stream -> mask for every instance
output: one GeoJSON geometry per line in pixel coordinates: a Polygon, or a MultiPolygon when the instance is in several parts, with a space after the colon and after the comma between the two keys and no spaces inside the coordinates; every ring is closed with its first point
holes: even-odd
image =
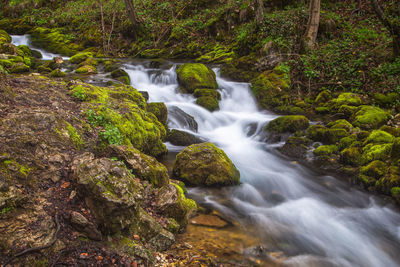
{"type": "MultiPolygon", "coordinates": [[[[259,110],[251,93],[249,84],[229,81],[220,77],[218,69],[214,69],[222,98],[219,111],[211,112],[197,105],[193,96],[179,93],[175,71],[178,64],[165,64],[160,68],[150,68],[148,64],[125,61],[124,68],[129,74],[134,88],[149,92],[149,102],[164,102],[170,111],[168,119],[169,127],[189,132],[213,143],[225,151],[241,173],[241,185],[219,189],[201,188],[192,188],[188,190],[189,197],[195,199],[197,203],[216,210],[228,218],[239,223],[242,229],[253,229],[247,233],[260,239],[264,249],[260,249],[260,254],[269,251],[282,251],[285,256],[283,264],[290,266],[376,266],[388,267],[400,265],[400,214],[393,208],[385,204],[380,198],[354,188],[347,183],[326,175],[320,175],[301,165],[281,157],[276,151],[276,147],[283,144],[266,144],[262,139],[262,128],[277,115],[259,110]],[[197,132],[183,119],[180,112],[170,112],[178,108],[195,118],[198,124],[197,132]]],[[[167,144],[169,155],[167,161],[172,162],[176,154],[184,148],[167,144]]],[[[12,35],[14,44],[29,44],[29,38],[16,38],[12,35]]],[[[55,55],[38,49],[45,58],[55,55]]]]}

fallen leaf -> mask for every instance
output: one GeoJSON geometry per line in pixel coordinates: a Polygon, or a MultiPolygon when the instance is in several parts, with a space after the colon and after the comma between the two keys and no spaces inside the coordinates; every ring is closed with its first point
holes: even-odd
{"type": "Polygon", "coordinates": [[[61,189],[62,187],[64,189],[69,187],[70,186],[70,182],[65,182],[61,185],[61,189]]]}

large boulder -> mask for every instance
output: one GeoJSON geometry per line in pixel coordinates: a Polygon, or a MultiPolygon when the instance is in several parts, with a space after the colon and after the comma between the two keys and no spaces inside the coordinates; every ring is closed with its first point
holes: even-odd
{"type": "Polygon", "coordinates": [[[176,177],[185,181],[192,185],[201,186],[199,185],[208,186],[219,186],[234,185],[240,183],[240,173],[232,162],[225,153],[225,152],[211,143],[202,143],[189,146],[177,155],[173,168],[173,173],[176,177]]]}
{"type": "Polygon", "coordinates": [[[159,162],[154,158],[143,153],[131,146],[125,146],[109,145],[103,152],[110,157],[114,157],[121,161],[123,161],[132,172],[136,176],[143,180],[148,180],[153,186],[160,187],[169,184],[169,177],[167,169],[164,165],[159,162]]]}
{"type": "Polygon", "coordinates": [[[367,130],[371,129],[378,128],[387,123],[387,122],[391,117],[391,115],[383,110],[377,107],[371,106],[361,106],[360,110],[354,115],[353,125],[367,130]]]}
{"type": "Polygon", "coordinates": [[[162,102],[153,102],[147,104],[147,111],[153,113],[161,123],[165,126],[167,126],[168,111],[166,105],[162,102]]]}
{"type": "Polygon", "coordinates": [[[136,181],[133,176],[122,162],[118,161],[114,161],[108,158],[101,158],[95,159],[93,154],[89,153],[85,153],[74,159],[72,168],[77,183],[82,194],[86,196],[85,200],[102,232],[106,234],[113,234],[128,229],[134,224],[138,211],[143,189],[141,184],[136,181]]]}
{"type": "Polygon", "coordinates": [[[195,63],[187,63],[180,66],[176,71],[178,80],[180,86],[189,93],[193,93],[197,89],[207,88],[212,89],[217,89],[218,87],[216,80],[216,76],[214,72],[208,67],[203,64],[195,63]]]}

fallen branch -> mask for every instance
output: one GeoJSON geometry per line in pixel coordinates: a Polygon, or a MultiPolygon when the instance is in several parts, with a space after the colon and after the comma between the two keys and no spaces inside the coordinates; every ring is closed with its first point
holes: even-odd
{"type": "Polygon", "coordinates": [[[61,226],[59,222],[58,216],[56,213],[55,217],[55,221],[57,228],[55,234],[53,238],[48,244],[41,246],[30,248],[23,251],[10,258],[4,265],[5,266],[6,266],[11,263],[17,258],[26,254],[39,251],[50,247],[54,245],[58,238],[58,234],[60,230],[61,226]]]}

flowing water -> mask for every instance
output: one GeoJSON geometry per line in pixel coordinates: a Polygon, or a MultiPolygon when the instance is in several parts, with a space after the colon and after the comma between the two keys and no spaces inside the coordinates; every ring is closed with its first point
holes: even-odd
{"type": "MultiPolygon", "coordinates": [[[[149,102],[164,102],[170,111],[180,109],[194,117],[198,124],[198,132],[194,131],[188,122],[180,116],[183,112],[170,112],[168,120],[169,127],[187,131],[215,144],[225,151],[241,172],[241,185],[221,189],[191,188],[188,194],[199,203],[211,207],[240,224],[250,235],[254,235],[261,240],[266,250],[282,251],[285,255],[284,264],[291,266],[376,266],[388,267],[400,265],[400,214],[390,207],[384,205],[380,199],[358,190],[330,176],[321,176],[298,164],[278,156],[275,149],[278,144],[273,145],[262,142],[262,129],[275,115],[258,109],[247,84],[227,81],[216,75],[222,97],[219,111],[210,112],[195,104],[195,98],[179,93],[175,71],[176,64],[160,69],[145,68],[143,64],[124,64],[134,87],[141,91],[149,91],[149,102]]],[[[51,59],[55,56],[59,56],[31,46],[27,35],[21,36],[11,36],[15,45],[28,45],[42,53],[44,59],[51,59]]],[[[167,144],[172,156],[184,148],[167,144]]]]}
{"type": "Polygon", "coordinates": [[[12,44],[16,45],[17,46],[22,45],[26,45],[30,47],[30,48],[38,51],[41,52],[43,61],[44,60],[50,60],[54,58],[55,57],[61,57],[65,60],[67,60],[70,58],[66,56],[61,56],[61,55],[48,52],[42,49],[36,47],[31,44],[29,35],[11,35],[12,39],[12,44]]]}
{"type": "MultiPolygon", "coordinates": [[[[164,70],[146,68],[142,65],[126,64],[125,68],[130,76],[133,86],[139,90],[149,92],[150,97],[149,102],[164,102],[170,111],[177,107],[194,117],[198,124],[198,131],[194,132],[183,119],[174,117],[174,113],[169,113],[169,127],[186,131],[212,142],[225,151],[241,172],[241,186],[219,189],[194,188],[189,190],[190,196],[200,203],[211,207],[239,222],[245,228],[253,228],[267,249],[278,249],[284,252],[287,257],[283,264],[294,266],[400,266],[400,216],[398,212],[381,204],[379,199],[353,188],[347,184],[329,176],[321,176],[295,163],[277,156],[274,149],[276,145],[268,145],[261,141],[262,127],[277,116],[258,109],[247,84],[228,81],[217,76],[217,80],[222,98],[219,111],[210,112],[195,104],[195,98],[179,93],[175,72],[176,64],[164,70]]],[[[184,148],[166,144],[171,152],[178,152],[184,148]]]]}

